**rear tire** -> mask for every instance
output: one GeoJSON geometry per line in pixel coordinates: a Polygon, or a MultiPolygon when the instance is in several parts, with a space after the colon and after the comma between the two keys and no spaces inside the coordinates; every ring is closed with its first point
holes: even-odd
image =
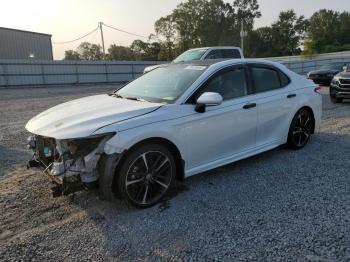
{"type": "Polygon", "coordinates": [[[176,168],[175,159],[171,152],[164,146],[159,144],[145,144],[132,151],[125,157],[120,165],[119,173],[117,178],[117,189],[121,196],[123,198],[130,204],[138,208],[144,208],[152,206],[158,203],[169,191],[175,178],[176,172],[176,168]]]}
{"type": "Polygon", "coordinates": [[[341,103],[342,102],[342,98],[336,98],[336,95],[332,95],[331,93],[330,98],[331,102],[334,103],[341,103]]]}
{"type": "Polygon", "coordinates": [[[312,115],[310,111],[307,109],[303,108],[298,111],[294,117],[292,121],[290,126],[288,135],[287,146],[292,149],[300,149],[304,147],[308,142],[311,135],[314,124],[314,120],[312,115]]]}

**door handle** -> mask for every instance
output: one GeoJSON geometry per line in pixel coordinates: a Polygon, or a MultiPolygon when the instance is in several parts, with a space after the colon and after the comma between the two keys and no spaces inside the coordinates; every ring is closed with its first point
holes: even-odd
{"type": "Polygon", "coordinates": [[[243,109],[248,109],[256,107],[256,103],[250,103],[245,105],[244,104],[243,109]]]}
{"type": "Polygon", "coordinates": [[[296,97],[296,94],[289,94],[288,93],[287,98],[292,98],[296,97]]]}

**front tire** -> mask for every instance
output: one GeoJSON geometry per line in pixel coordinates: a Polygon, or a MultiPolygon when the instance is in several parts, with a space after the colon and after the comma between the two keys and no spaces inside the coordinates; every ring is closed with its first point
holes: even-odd
{"type": "Polygon", "coordinates": [[[129,203],[136,207],[141,208],[149,207],[157,203],[169,192],[176,174],[176,168],[174,156],[171,153],[165,146],[156,144],[147,144],[139,147],[128,154],[123,160],[120,167],[120,171],[118,175],[117,182],[118,191],[123,198],[129,203]]]}
{"type": "Polygon", "coordinates": [[[294,117],[290,126],[288,136],[287,146],[292,149],[300,149],[304,147],[308,142],[311,135],[314,124],[314,120],[311,113],[308,109],[303,108],[298,111],[294,117]]]}

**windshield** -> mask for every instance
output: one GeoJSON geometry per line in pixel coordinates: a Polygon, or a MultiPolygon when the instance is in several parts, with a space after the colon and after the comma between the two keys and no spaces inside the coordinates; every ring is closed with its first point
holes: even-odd
{"type": "Polygon", "coordinates": [[[198,49],[194,50],[189,50],[183,53],[175,59],[174,58],[173,63],[177,63],[189,61],[196,60],[200,60],[200,59],[204,54],[207,50],[208,49],[198,49]]]}
{"type": "Polygon", "coordinates": [[[321,66],[320,69],[326,69],[337,70],[341,70],[344,64],[345,63],[329,63],[331,64],[326,64],[321,66]]]}
{"type": "Polygon", "coordinates": [[[115,94],[124,98],[132,99],[145,100],[151,102],[158,102],[173,103],[183,92],[187,90],[200,75],[204,72],[207,67],[206,66],[186,65],[182,64],[180,65],[169,65],[155,69],[131,82],[117,91],[115,94]]]}

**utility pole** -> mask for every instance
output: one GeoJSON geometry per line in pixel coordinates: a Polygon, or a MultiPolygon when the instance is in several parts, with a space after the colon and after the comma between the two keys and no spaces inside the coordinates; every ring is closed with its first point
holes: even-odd
{"type": "Polygon", "coordinates": [[[99,22],[99,26],[100,30],[102,43],[103,55],[103,59],[105,59],[105,46],[104,41],[103,30],[102,28],[103,22],[99,22]]]}
{"type": "Polygon", "coordinates": [[[241,40],[241,47],[243,53],[244,47],[244,38],[245,34],[244,27],[243,19],[242,18],[241,25],[241,30],[240,34],[241,40]]]}

